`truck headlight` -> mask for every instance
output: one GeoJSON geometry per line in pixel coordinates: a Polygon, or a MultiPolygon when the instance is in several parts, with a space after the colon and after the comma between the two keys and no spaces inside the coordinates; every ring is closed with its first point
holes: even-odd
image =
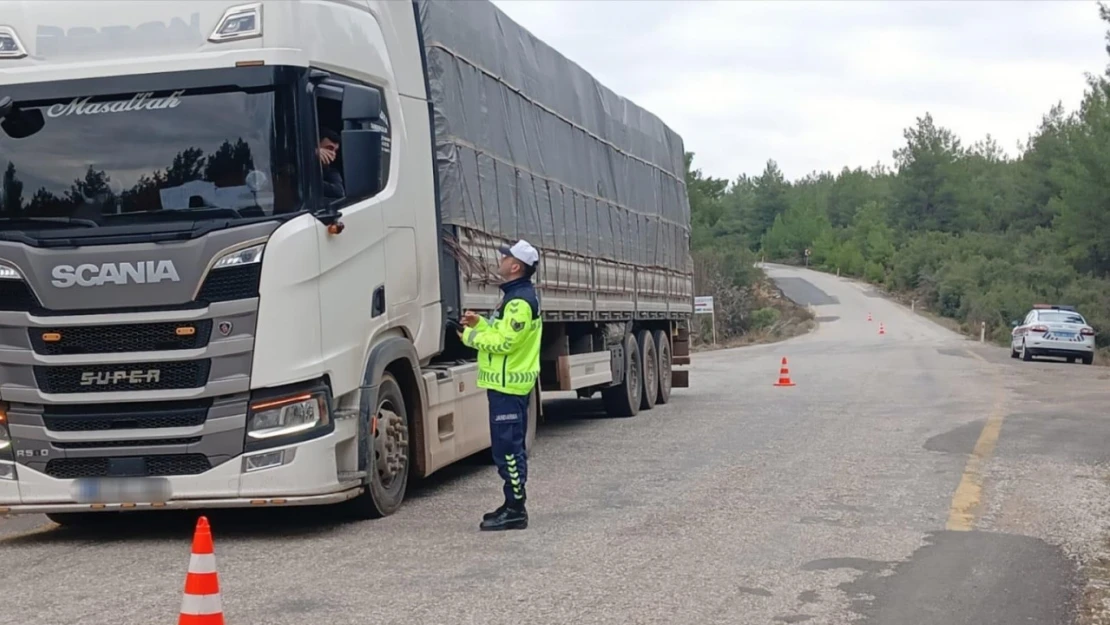
{"type": "Polygon", "coordinates": [[[22,280],[22,276],[18,270],[6,263],[0,262],[0,280],[22,280]]]}
{"type": "Polygon", "coordinates": [[[321,393],[307,393],[281,399],[265,401],[252,405],[248,417],[247,436],[256,441],[288,436],[327,426],[329,422],[328,408],[325,395],[321,393]]]}
{"type": "Polygon", "coordinates": [[[263,250],[266,244],[260,244],[254,246],[245,248],[228,253],[218,259],[212,267],[213,270],[240,266],[254,264],[261,262],[263,250]]]}

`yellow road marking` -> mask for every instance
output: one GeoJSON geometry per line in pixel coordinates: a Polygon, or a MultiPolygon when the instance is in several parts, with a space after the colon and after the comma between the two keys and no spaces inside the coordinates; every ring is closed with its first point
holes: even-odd
{"type": "MultiPolygon", "coordinates": [[[[952,498],[946,529],[950,531],[969,531],[973,529],[982,502],[982,467],[990,457],[998,439],[1005,415],[1005,392],[997,373],[992,373],[996,379],[994,400],[991,413],[969,457],[958,486],[952,498]]],[[[968,350],[969,355],[983,362],[989,362],[979,354],[968,350]]]]}

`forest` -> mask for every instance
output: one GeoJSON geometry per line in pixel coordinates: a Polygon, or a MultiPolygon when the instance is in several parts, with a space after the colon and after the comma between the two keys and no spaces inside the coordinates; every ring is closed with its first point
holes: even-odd
{"type": "MultiPolygon", "coordinates": [[[[1075,305],[1097,331],[1096,340],[1102,349],[1110,348],[1110,67],[1101,75],[1088,75],[1086,91],[1076,110],[1067,111],[1061,103],[1052,107],[1014,155],[1007,155],[989,134],[969,144],[925,112],[903,131],[904,144],[893,152],[893,165],[814,173],[794,181],[787,180],[772,159],[758,177],[743,175],[732,181],[708,177],[693,166],[693,153],[687,153],[687,182],[692,218],[691,244],[700,295],[728,296],[731,291],[745,291],[762,279],[752,265],[763,255],[767,261],[802,264],[804,250],[810,249],[810,267],[863,279],[906,301],[915,298],[917,307],[956,321],[964,331],[978,335],[981,322],[986,324],[988,339],[1008,346],[1012,320],[1022,319],[1034,303],[1075,305]]],[[[732,310],[728,332],[740,335],[750,330],[754,311],[732,310]]],[[[1099,17],[1110,25],[1110,10],[1099,5],[1099,17]]]]}

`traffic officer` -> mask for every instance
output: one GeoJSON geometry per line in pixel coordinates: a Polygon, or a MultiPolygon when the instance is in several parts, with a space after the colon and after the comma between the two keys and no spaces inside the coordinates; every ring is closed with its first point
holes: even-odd
{"type": "Polygon", "coordinates": [[[487,390],[490,420],[492,454],[503,482],[504,503],[494,511],[485,515],[479,529],[484,530],[526,529],[528,522],[526,507],[527,454],[525,446],[529,398],[539,377],[542,323],[538,298],[532,280],[538,264],[539,253],[528,241],[520,240],[510,247],[502,247],[499,273],[502,279],[502,299],[489,321],[468,310],[461,321],[465,327],[460,333],[462,342],[478,351],[478,386],[487,390]]]}

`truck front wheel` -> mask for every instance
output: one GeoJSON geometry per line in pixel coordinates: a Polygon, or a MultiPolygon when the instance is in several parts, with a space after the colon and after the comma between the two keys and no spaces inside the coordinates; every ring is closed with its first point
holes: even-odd
{"type": "Polygon", "coordinates": [[[387,372],[382,376],[377,395],[375,412],[371,416],[367,454],[367,484],[364,492],[350,502],[352,510],[358,518],[375,519],[390,515],[399,510],[405,495],[410,469],[409,423],[407,410],[400,386],[393,375],[387,372]]]}

